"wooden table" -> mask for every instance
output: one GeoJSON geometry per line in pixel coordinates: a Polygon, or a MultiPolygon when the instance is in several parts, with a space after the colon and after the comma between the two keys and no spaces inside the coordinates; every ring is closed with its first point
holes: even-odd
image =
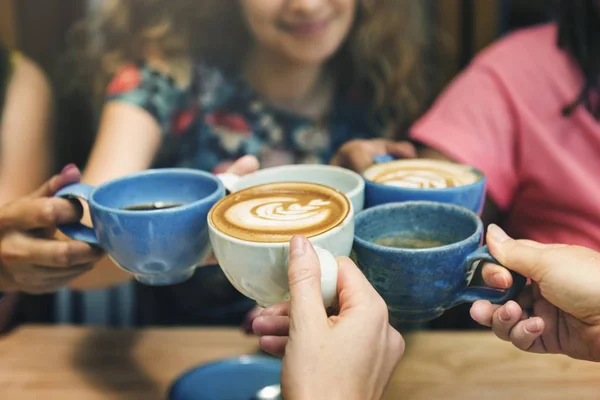
{"type": "MultiPolygon", "coordinates": [[[[220,329],[155,329],[124,331],[69,327],[25,326],[0,339],[0,399],[23,400],[36,399],[80,400],[111,399],[143,400],[164,399],[167,388],[174,378],[189,368],[210,360],[251,353],[258,350],[256,338],[245,336],[235,330],[220,329]]],[[[600,399],[600,364],[574,361],[562,356],[531,355],[517,350],[486,332],[460,333],[443,332],[439,333],[416,333],[406,337],[408,349],[390,384],[386,399],[511,399],[516,398],[539,399],[600,399]]]]}

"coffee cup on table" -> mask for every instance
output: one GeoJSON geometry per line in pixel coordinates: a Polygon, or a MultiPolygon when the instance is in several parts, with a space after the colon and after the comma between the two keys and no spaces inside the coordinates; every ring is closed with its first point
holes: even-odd
{"type": "Polygon", "coordinates": [[[396,322],[409,323],[430,321],[454,306],[479,300],[486,300],[500,304],[516,297],[525,286],[526,278],[512,271],[513,285],[507,290],[469,286],[475,271],[482,262],[499,263],[490,254],[486,246],[480,247],[483,235],[483,224],[476,214],[464,208],[455,205],[421,201],[408,202],[384,204],[366,210],[355,217],[355,237],[354,248],[356,260],[367,278],[387,303],[391,316],[396,322]]]}
{"type": "Polygon", "coordinates": [[[387,156],[375,158],[376,163],[363,172],[366,183],[365,192],[365,208],[373,207],[378,205],[396,202],[423,200],[454,204],[464,207],[476,213],[481,214],[485,199],[485,176],[478,170],[470,166],[439,160],[419,159],[394,160],[387,156]]]}
{"type": "Polygon", "coordinates": [[[335,256],[348,256],[351,250],[354,232],[353,209],[350,200],[340,191],[324,185],[304,182],[279,182],[254,186],[238,191],[219,201],[211,210],[208,216],[209,235],[213,250],[218,263],[233,286],[243,294],[265,307],[289,300],[289,292],[287,272],[289,243],[294,235],[303,235],[314,245],[320,262],[322,294],[325,306],[335,305],[337,295],[337,278],[338,266],[335,256]]]}
{"type": "Polygon", "coordinates": [[[58,227],[62,232],[70,237],[102,248],[117,265],[131,274],[141,283],[149,285],[170,285],[188,280],[210,251],[208,232],[207,215],[212,206],[225,195],[225,189],[220,180],[212,174],[196,170],[175,168],[149,170],[119,178],[96,187],[84,184],[74,184],[61,189],[55,196],[86,201],[89,206],[93,227],[87,227],[78,222],[58,227]]]}

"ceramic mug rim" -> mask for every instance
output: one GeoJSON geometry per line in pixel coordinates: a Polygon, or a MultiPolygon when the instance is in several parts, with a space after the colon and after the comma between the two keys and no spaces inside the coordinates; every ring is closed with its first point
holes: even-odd
{"type": "MultiPolygon", "coordinates": [[[[315,185],[332,190],[342,195],[348,205],[348,213],[342,221],[332,228],[322,233],[307,237],[309,241],[325,239],[336,234],[343,229],[350,223],[354,223],[354,207],[348,195],[337,189],[325,185],[309,182],[285,181],[275,182],[278,183],[297,183],[315,185]]],[[[211,209],[207,216],[207,221],[210,231],[216,234],[221,239],[237,244],[255,247],[266,248],[285,248],[289,246],[289,241],[277,242],[256,242],[237,238],[221,231],[211,222],[211,216],[218,203],[216,203],[211,209]]],[[[243,191],[255,189],[255,188],[272,184],[274,183],[266,183],[260,185],[252,186],[241,190],[231,194],[229,196],[237,194],[243,191]]],[[[220,201],[224,201],[223,197],[220,201]]]]}
{"type": "Polygon", "coordinates": [[[212,174],[204,171],[186,168],[158,168],[154,169],[150,169],[127,175],[110,181],[95,187],[88,197],[87,201],[91,208],[102,211],[107,213],[125,216],[142,216],[175,214],[193,209],[199,206],[219,200],[225,194],[225,190],[221,181],[212,174]],[[101,191],[113,185],[137,179],[141,177],[155,176],[158,175],[184,175],[200,177],[210,180],[216,184],[215,190],[208,195],[200,199],[176,207],[152,210],[139,210],[133,211],[120,208],[106,206],[96,201],[95,196],[101,191]]]}
{"type": "Polygon", "coordinates": [[[416,206],[421,206],[443,208],[461,214],[475,222],[475,229],[473,233],[467,237],[459,241],[442,246],[417,249],[401,248],[385,246],[374,243],[359,237],[356,228],[354,234],[354,239],[357,244],[372,251],[377,252],[387,251],[397,254],[428,254],[458,250],[462,248],[466,245],[474,242],[479,243],[483,232],[483,223],[479,217],[472,211],[464,207],[453,204],[430,201],[407,201],[403,202],[396,202],[383,204],[369,208],[359,213],[355,217],[355,222],[358,227],[360,220],[383,209],[394,209],[394,210],[416,206]]]}
{"type": "MultiPolygon", "coordinates": [[[[414,193],[420,193],[424,191],[431,193],[437,193],[455,191],[467,190],[482,184],[486,185],[486,177],[484,173],[475,167],[467,164],[453,163],[455,162],[447,161],[450,163],[462,166],[469,167],[471,171],[479,177],[475,182],[464,185],[442,188],[412,188],[397,186],[387,185],[368,179],[365,175],[368,170],[390,163],[395,163],[405,161],[411,161],[426,160],[424,159],[400,159],[396,160],[390,161],[384,163],[374,164],[370,166],[364,171],[362,173],[362,178],[368,186],[369,184],[381,189],[390,189],[396,191],[400,191],[414,193]]],[[[444,161],[442,160],[433,160],[436,161],[444,161]]]]}
{"type": "MultiPolygon", "coordinates": [[[[365,181],[361,175],[355,172],[338,166],[318,164],[294,164],[290,165],[285,165],[270,167],[256,171],[248,175],[240,176],[240,183],[247,179],[257,176],[266,175],[269,173],[273,173],[281,171],[294,170],[318,170],[344,175],[353,178],[356,184],[354,188],[348,192],[344,193],[347,197],[352,198],[360,194],[365,189],[365,181]]],[[[315,183],[313,182],[302,182],[305,183],[315,183]]]]}

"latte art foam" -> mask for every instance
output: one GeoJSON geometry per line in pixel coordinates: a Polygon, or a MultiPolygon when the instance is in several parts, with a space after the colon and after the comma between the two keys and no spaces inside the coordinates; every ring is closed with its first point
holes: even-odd
{"type": "Polygon", "coordinates": [[[243,240],[266,242],[280,242],[290,240],[293,235],[300,234],[308,237],[317,235],[325,232],[340,224],[348,215],[350,208],[350,204],[346,197],[338,191],[324,186],[308,183],[274,183],[253,187],[231,195],[224,199],[213,208],[210,216],[212,224],[224,233],[243,240]]]}
{"type": "Polygon", "coordinates": [[[235,204],[225,212],[225,219],[230,223],[237,222],[249,229],[255,229],[280,230],[288,227],[292,221],[296,229],[306,229],[313,225],[324,223],[331,215],[333,211],[330,201],[319,199],[310,200],[306,204],[306,200],[296,197],[269,197],[271,198],[251,199],[235,204]]]}
{"type": "Polygon", "coordinates": [[[436,160],[399,160],[374,166],[368,169],[364,175],[369,180],[386,185],[417,189],[440,189],[468,185],[476,182],[482,177],[470,167],[454,163],[436,160]]]}

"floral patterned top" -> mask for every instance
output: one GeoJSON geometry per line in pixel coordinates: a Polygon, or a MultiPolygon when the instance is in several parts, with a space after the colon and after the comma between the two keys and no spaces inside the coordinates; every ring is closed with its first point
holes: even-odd
{"type": "Polygon", "coordinates": [[[367,122],[365,104],[355,92],[338,93],[326,126],[268,105],[239,77],[228,76],[216,69],[199,62],[194,69],[191,83],[187,89],[180,89],[171,77],[163,74],[142,63],[126,65],[119,70],[108,87],[106,101],[121,101],[137,105],[150,113],[162,127],[163,144],[156,158],[154,167],[182,167],[195,168],[216,173],[222,172],[236,159],[247,154],[258,156],[262,167],[299,163],[328,163],[339,147],[351,139],[375,137],[367,122]]]}
{"type": "MultiPolygon", "coordinates": [[[[163,142],[152,167],[187,167],[218,173],[222,172],[236,159],[247,154],[257,155],[263,167],[297,163],[328,163],[339,147],[351,139],[373,137],[366,118],[366,107],[355,92],[337,94],[326,126],[321,126],[313,121],[275,108],[267,104],[240,78],[226,75],[217,69],[200,63],[195,67],[189,88],[180,89],[173,79],[144,64],[126,64],[117,73],[108,87],[106,101],[120,101],[136,105],[150,113],[162,128],[163,142]]],[[[255,303],[235,290],[218,267],[210,268],[198,268],[191,279],[180,284],[166,287],[152,287],[136,284],[137,305],[136,318],[139,325],[238,325],[255,303]]]]}

